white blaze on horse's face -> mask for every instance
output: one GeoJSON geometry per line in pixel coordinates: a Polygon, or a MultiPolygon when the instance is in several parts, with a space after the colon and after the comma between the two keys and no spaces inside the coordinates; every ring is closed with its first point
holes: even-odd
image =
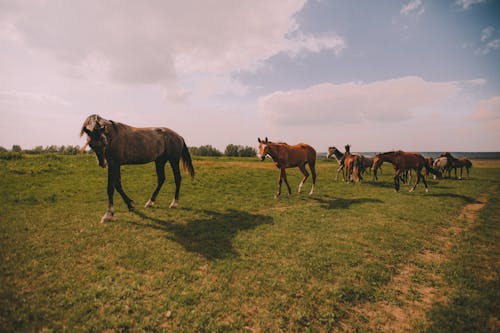
{"type": "Polygon", "coordinates": [[[259,144],[259,151],[257,155],[262,161],[266,159],[265,158],[269,151],[268,147],[265,143],[261,142],[259,144]]]}

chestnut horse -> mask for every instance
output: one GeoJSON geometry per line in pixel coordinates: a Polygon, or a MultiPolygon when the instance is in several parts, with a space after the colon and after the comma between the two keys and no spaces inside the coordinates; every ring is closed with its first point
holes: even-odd
{"type": "Polygon", "coordinates": [[[436,175],[441,179],[441,174],[430,166],[422,155],[415,153],[403,152],[405,151],[394,151],[378,154],[374,156],[373,170],[376,170],[384,161],[392,164],[395,170],[394,183],[395,191],[399,191],[400,187],[400,180],[405,171],[411,170],[415,170],[417,174],[417,179],[415,185],[409,191],[413,192],[421,179],[424,183],[425,191],[428,192],[428,187],[425,178],[422,174],[422,169],[425,168],[431,173],[436,175]]]}
{"type": "Polygon", "coordinates": [[[363,179],[361,175],[362,165],[362,155],[350,154],[350,146],[348,143],[345,147],[346,151],[344,155],[344,163],[346,175],[346,181],[350,182],[355,181],[359,182],[363,179]]]}
{"type": "Polygon", "coordinates": [[[308,179],[309,174],[305,167],[308,163],[312,177],[312,187],[309,196],[314,193],[316,178],[315,164],[316,160],[316,152],[314,148],[309,145],[301,143],[294,145],[289,145],[285,143],[275,143],[270,141],[269,142],[267,136],[264,141],[258,138],[259,146],[259,155],[262,161],[264,160],[267,155],[271,156],[276,165],[280,170],[280,174],[278,180],[278,190],[276,197],[280,197],[282,181],[284,180],[288,189],[288,193],[291,194],[291,189],[287,179],[287,177],[285,169],[289,168],[298,167],[304,176],[298,187],[298,193],[300,193],[304,183],[308,179]]]}
{"type": "Polygon", "coordinates": [[[458,159],[452,156],[450,152],[446,152],[442,154],[441,153],[441,157],[445,157],[449,159],[450,163],[450,171],[448,172],[451,172],[451,168],[455,169],[454,170],[455,176],[455,180],[457,177],[457,168],[460,168],[460,175],[459,179],[462,179],[463,171],[464,166],[466,169],[467,174],[467,178],[469,178],[469,171],[472,166],[472,164],[470,160],[464,157],[458,159]]]}
{"type": "Polygon", "coordinates": [[[121,184],[120,166],[127,164],[143,164],[155,161],[158,184],[145,206],[146,207],[154,206],[157,196],[165,180],[165,164],[169,161],[173,172],[176,187],[175,196],[169,208],[177,207],[181,183],[181,177],[179,163],[181,159],[184,167],[189,173],[194,178],[194,170],[189,152],[183,138],[175,132],[167,128],[162,127],[150,128],[137,128],[105,119],[97,115],[91,115],[84,122],[81,129],[80,136],[85,134],[89,137],[82,151],[88,144],[96,154],[99,166],[104,168],[108,165],[108,180],[107,184],[108,208],[100,223],[111,221],[114,217],[113,198],[115,188],[125,201],[129,211],[134,208],[133,202],[125,193],[121,184]]]}

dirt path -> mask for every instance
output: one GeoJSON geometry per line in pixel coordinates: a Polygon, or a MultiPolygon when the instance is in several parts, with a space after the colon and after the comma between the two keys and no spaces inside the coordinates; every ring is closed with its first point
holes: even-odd
{"type": "MultiPolygon", "coordinates": [[[[482,193],[475,202],[465,205],[459,215],[459,221],[465,221],[465,223],[455,224],[442,230],[440,234],[430,241],[430,244],[442,244],[439,249],[426,250],[410,260],[410,264],[400,267],[399,272],[385,288],[391,301],[386,300],[373,303],[367,303],[355,309],[355,313],[367,319],[372,330],[386,332],[408,332],[417,327],[425,327],[425,314],[435,302],[446,303],[447,299],[443,292],[444,282],[442,276],[436,268],[450,257],[452,248],[456,243],[460,234],[472,226],[479,212],[484,206],[488,200],[488,193],[482,193]]],[[[348,331],[348,327],[343,327],[348,331]]]]}

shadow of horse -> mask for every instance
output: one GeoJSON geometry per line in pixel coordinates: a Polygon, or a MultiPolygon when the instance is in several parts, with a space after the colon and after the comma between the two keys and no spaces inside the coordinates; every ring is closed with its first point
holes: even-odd
{"type": "Polygon", "coordinates": [[[172,222],[151,217],[139,211],[134,211],[134,213],[146,222],[151,222],[146,224],[133,222],[136,225],[164,231],[168,233],[167,238],[176,242],[184,247],[187,251],[197,253],[209,260],[220,259],[239,256],[233,246],[233,239],[240,231],[254,229],[260,225],[273,223],[273,218],[268,216],[235,210],[230,209],[224,212],[220,212],[208,210],[200,210],[199,213],[205,217],[189,220],[186,224],[172,222]]]}
{"type": "Polygon", "coordinates": [[[347,199],[341,198],[327,198],[329,199],[322,198],[318,198],[314,198],[314,200],[320,203],[321,207],[327,209],[347,209],[351,206],[356,204],[371,203],[381,203],[384,202],[378,199],[368,198],[347,199]]]}
{"type": "Polygon", "coordinates": [[[424,196],[444,197],[447,197],[456,198],[460,199],[467,203],[478,203],[478,201],[474,198],[467,196],[458,194],[450,193],[428,193],[424,196]]]}
{"type": "Polygon", "coordinates": [[[364,181],[363,183],[368,185],[383,188],[393,188],[394,186],[394,184],[392,183],[381,181],[364,181]]]}

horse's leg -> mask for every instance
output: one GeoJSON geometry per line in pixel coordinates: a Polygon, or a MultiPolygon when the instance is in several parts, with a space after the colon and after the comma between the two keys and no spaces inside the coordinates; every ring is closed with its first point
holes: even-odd
{"type": "Polygon", "coordinates": [[[394,178],[395,191],[398,192],[400,187],[400,183],[401,171],[399,170],[397,170],[395,175],[394,178]]]}
{"type": "Polygon", "coordinates": [[[165,180],[165,172],[164,167],[165,169],[166,160],[164,159],[158,159],[156,160],[155,161],[155,165],[157,177],[157,185],[150,199],[146,202],[145,207],[150,207],[154,205],[158,194],[165,180]]]}
{"type": "Polygon", "coordinates": [[[108,203],[108,207],[107,211],[103,216],[101,219],[100,223],[104,223],[108,222],[112,220],[114,216],[113,198],[115,187],[117,181],[117,177],[119,172],[119,166],[109,165],[108,163],[108,181],[107,185],[108,203]]]}
{"type": "Polygon", "coordinates": [[[288,190],[288,194],[291,195],[291,188],[288,182],[287,177],[286,171],[284,167],[282,170],[283,170],[283,177],[282,177],[286,185],[288,190]]]}
{"type": "MultiPolygon", "coordinates": [[[[413,192],[419,183],[419,182],[422,177],[421,171],[420,170],[416,170],[417,177],[415,178],[417,178],[415,183],[413,187],[411,188],[409,192],[413,192]]],[[[425,183],[425,180],[424,181],[425,183]]],[[[427,186],[426,187],[427,189],[427,186]]]]}
{"type": "Polygon", "coordinates": [[[301,193],[304,182],[306,181],[309,175],[305,167],[305,165],[302,165],[298,167],[304,176],[302,180],[299,185],[298,189],[298,193],[301,193]]]}
{"type": "Polygon", "coordinates": [[[278,191],[275,196],[277,199],[281,194],[281,190],[283,178],[284,170],[284,168],[280,168],[280,173],[278,179],[278,191]]]}
{"type": "Polygon", "coordinates": [[[121,172],[119,167],[116,172],[117,172],[116,180],[115,183],[115,187],[118,192],[119,193],[126,204],[129,210],[130,211],[134,209],[133,200],[130,199],[125,193],[122,187],[121,182],[121,172]]]}
{"type": "Polygon", "coordinates": [[[169,207],[172,208],[176,208],[178,205],[181,183],[181,174],[179,164],[179,160],[176,160],[172,161],[171,159],[170,163],[174,176],[175,185],[176,185],[175,193],[174,198],[169,207]]]}
{"type": "Polygon", "coordinates": [[[425,192],[428,192],[428,190],[429,192],[428,187],[425,177],[422,177],[423,182],[425,187],[425,192]]]}
{"type": "Polygon", "coordinates": [[[309,195],[312,195],[314,192],[315,188],[316,176],[315,165],[315,161],[312,161],[312,164],[310,161],[309,166],[311,171],[312,179],[312,183],[311,192],[310,190],[309,195]]]}
{"type": "Polygon", "coordinates": [[[463,167],[461,165],[460,170],[460,178],[458,179],[462,180],[463,171],[463,167]]]}
{"type": "Polygon", "coordinates": [[[339,166],[336,174],[335,180],[337,181],[338,179],[339,174],[341,171],[344,178],[343,172],[344,166],[342,165],[343,166],[339,166]]]}

